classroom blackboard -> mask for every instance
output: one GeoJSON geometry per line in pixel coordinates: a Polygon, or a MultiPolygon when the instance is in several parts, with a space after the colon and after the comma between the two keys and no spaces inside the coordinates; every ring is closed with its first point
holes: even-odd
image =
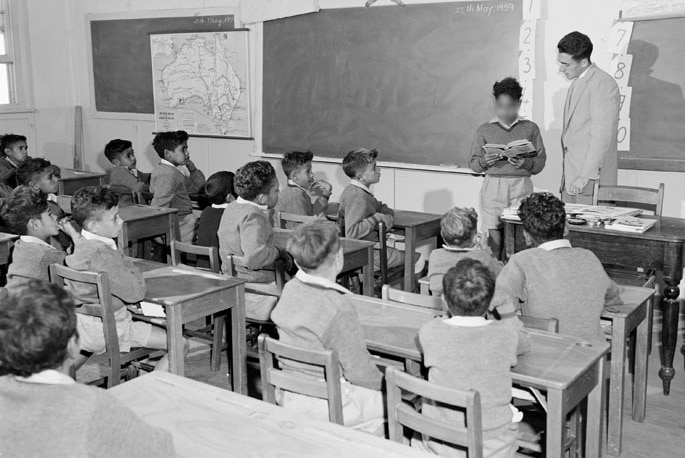
{"type": "Polygon", "coordinates": [[[493,117],[491,92],[494,81],[518,74],[518,39],[522,16],[520,0],[451,3],[322,10],[317,13],[267,22],[264,26],[263,100],[263,152],[279,154],[289,150],[311,150],[318,156],[341,158],[348,151],[358,146],[379,148],[381,161],[428,165],[454,164],[467,166],[475,128],[493,117]]]}
{"type": "Polygon", "coordinates": [[[636,21],[627,53],[633,56],[628,86],[632,88],[632,98],[630,106],[631,133],[630,138],[630,151],[620,153],[619,167],[631,169],[674,171],[685,171],[685,99],[684,95],[685,81],[685,52],[683,48],[685,41],[685,18],[636,21]]]}
{"type": "Polygon", "coordinates": [[[122,19],[90,20],[93,81],[93,87],[96,111],[107,112],[154,114],[154,105],[150,43],[149,34],[168,33],[203,32],[230,30],[234,28],[234,15],[222,15],[122,19]]]}

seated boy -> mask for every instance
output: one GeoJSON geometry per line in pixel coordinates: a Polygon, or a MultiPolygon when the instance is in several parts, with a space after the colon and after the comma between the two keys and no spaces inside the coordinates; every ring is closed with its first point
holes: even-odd
{"type": "Polygon", "coordinates": [[[42,158],[27,158],[17,170],[16,177],[18,185],[23,185],[32,187],[41,191],[46,194],[50,209],[50,212],[60,219],[64,216],[64,212],[58,204],[56,194],[59,188],[59,178],[56,174],[55,166],[48,161],[42,158]]]}
{"type": "Polygon", "coordinates": [[[44,193],[36,189],[26,186],[20,186],[15,188],[2,211],[2,219],[9,229],[21,236],[14,244],[12,259],[7,272],[7,288],[15,288],[23,285],[33,279],[49,281],[49,266],[54,263],[63,264],[67,253],[52,246],[49,242],[51,238],[59,233],[60,228],[76,241],[81,236],[66,219],[58,222],[54,214],[49,213],[48,202],[44,193]]]}
{"type": "MultiPolygon", "coordinates": [[[[483,436],[483,456],[487,458],[513,457],[517,449],[517,421],[521,420],[521,414],[510,405],[512,386],[510,368],[517,363],[517,357],[529,348],[530,342],[519,319],[515,316],[498,321],[485,319],[495,288],[495,277],[485,265],[475,259],[463,259],[445,273],[443,280],[444,298],[448,317],[428,322],[419,330],[419,340],[423,350],[424,364],[428,369],[428,380],[435,384],[464,391],[474,390],[480,393],[483,436]]],[[[427,416],[444,420],[446,424],[464,424],[464,413],[425,401],[421,411],[427,416]]],[[[436,440],[418,437],[412,440],[412,445],[443,456],[465,457],[464,451],[436,440]]]]}
{"type": "Polygon", "coordinates": [[[518,211],[523,225],[526,243],[532,247],[513,255],[498,277],[495,298],[492,303],[502,317],[519,309],[522,315],[548,319],[557,318],[560,333],[588,340],[604,340],[604,335],[600,326],[600,315],[605,305],[621,303],[619,287],[608,276],[598,258],[591,251],[581,248],[573,248],[565,237],[566,217],[563,201],[548,193],[535,193],[522,201],[518,211]]]}
{"type": "MultiPolygon", "coordinates": [[[[288,180],[287,187],[280,192],[277,210],[287,213],[308,216],[316,216],[322,214],[326,211],[331,193],[332,187],[328,182],[321,180],[315,182],[312,167],[313,152],[309,151],[305,152],[295,151],[284,154],[282,162],[282,168],[288,180]],[[315,199],[314,204],[311,199],[315,199]]],[[[289,223],[287,227],[292,230],[293,225],[289,223]]]]}
{"type": "Polygon", "coordinates": [[[34,280],[10,295],[2,292],[0,298],[0,411],[0,440],[3,456],[22,457],[92,456],[125,457],[137,456],[156,457],[175,456],[172,438],[168,432],[148,425],[104,390],[76,383],[69,375],[73,362],[79,353],[79,340],[74,302],[64,290],[53,284],[34,280]]]}
{"type": "Polygon", "coordinates": [[[539,173],[544,168],[546,161],[545,149],[539,128],[534,122],[518,117],[523,89],[515,78],[506,78],[494,84],[493,90],[496,117],[479,127],[475,133],[470,162],[471,168],[477,172],[485,172],[485,177],[481,191],[481,213],[483,229],[488,231],[490,246],[495,257],[500,260],[502,245],[502,224],[499,218],[503,209],[518,204],[520,200],[533,192],[533,185],[530,177],[539,173]],[[496,153],[486,153],[483,147],[487,144],[506,144],[518,140],[529,140],[537,152],[537,156],[532,158],[505,158],[496,153]]]}
{"type": "MultiPolygon", "coordinates": [[[[116,323],[121,351],[128,352],[131,347],[142,347],[156,349],[166,349],[167,343],[165,331],[148,323],[133,320],[125,304],[134,304],[144,299],[145,291],[145,282],[141,273],[131,260],[118,251],[116,243],[112,238],[117,237],[122,226],[122,221],[119,216],[118,197],[109,188],[97,186],[90,186],[79,189],[74,195],[72,201],[72,217],[82,228],[81,232],[83,239],[75,247],[73,254],[66,257],[66,265],[76,270],[92,272],[108,272],[116,323]]],[[[99,353],[104,352],[105,348],[102,319],[78,313],[79,334],[82,348],[85,352],[99,353]]],[[[98,297],[95,285],[69,281],[67,287],[72,293],[78,304],[98,304],[98,297]]],[[[168,359],[167,355],[158,362],[155,370],[168,370],[168,359]]]]}
{"type": "Polygon", "coordinates": [[[152,171],[150,182],[150,190],[153,194],[151,206],[168,207],[178,209],[179,228],[180,232],[179,238],[182,242],[190,243],[194,240],[197,219],[192,213],[192,203],[188,193],[200,182],[204,185],[205,179],[202,173],[190,160],[187,143],[188,135],[185,131],[159,132],[155,137],[152,144],[160,158],[160,162],[152,171]]]}
{"type": "MultiPolygon", "coordinates": [[[[377,200],[371,191],[370,186],[380,181],[381,174],[377,164],[378,151],[361,148],[349,152],[344,158],[342,163],[343,171],[351,180],[351,184],[344,189],[340,198],[339,218],[344,226],[345,232],[345,237],[375,241],[379,241],[378,223],[383,221],[387,230],[391,229],[394,222],[394,211],[385,204],[377,200]]],[[[405,253],[389,246],[387,252],[388,269],[403,265],[405,253]]],[[[422,271],[426,261],[417,254],[413,252],[413,259],[415,263],[415,271],[418,273],[422,271]]],[[[380,251],[374,250],[374,267],[376,271],[380,270],[380,251]]]]}
{"type": "MultiPolygon", "coordinates": [[[[287,246],[300,270],[286,285],[278,303],[272,314],[272,319],[277,326],[280,340],[286,344],[313,350],[332,350],[337,352],[342,370],[342,400],[344,425],[378,434],[383,434],[384,415],[381,388],[383,376],[375,364],[365,345],[364,335],[353,304],[347,297],[350,292],[336,283],[336,278],[343,266],[343,253],[336,227],[333,223],[322,220],[316,220],[301,225],[294,230],[287,246]]],[[[324,421],[328,420],[327,401],[286,391],[278,391],[277,401],[285,407],[324,421]]],[[[281,360],[282,369],[300,373],[303,378],[311,377],[320,379],[324,376],[314,368],[281,360]]]]}
{"type": "Polygon", "coordinates": [[[107,158],[115,167],[110,171],[109,184],[113,186],[120,186],[128,188],[135,192],[149,192],[150,174],[145,173],[138,171],[136,167],[137,162],[131,141],[119,139],[114,139],[107,143],[103,152],[107,158]]]}
{"type": "Polygon", "coordinates": [[[204,209],[199,219],[196,244],[202,246],[219,247],[219,240],[217,234],[222,216],[229,203],[233,202],[237,197],[234,188],[234,181],[235,173],[227,171],[221,171],[215,173],[208,178],[204,188],[205,195],[210,206],[204,209]]]}
{"type": "Polygon", "coordinates": [[[29,158],[28,153],[28,148],[25,135],[7,134],[0,137],[0,153],[2,153],[2,157],[0,157],[0,183],[8,186],[14,188],[19,185],[16,178],[16,173],[18,168],[25,160],[29,158]]]}

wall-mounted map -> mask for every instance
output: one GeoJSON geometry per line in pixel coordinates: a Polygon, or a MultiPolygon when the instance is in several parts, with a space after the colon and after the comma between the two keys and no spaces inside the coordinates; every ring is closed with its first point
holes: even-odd
{"type": "Polygon", "coordinates": [[[251,137],[249,94],[247,34],[246,29],[222,32],[162,34],[150,35],[153,77],[156,131],[186,130],[190,135],[233,137],[251,137]]]}

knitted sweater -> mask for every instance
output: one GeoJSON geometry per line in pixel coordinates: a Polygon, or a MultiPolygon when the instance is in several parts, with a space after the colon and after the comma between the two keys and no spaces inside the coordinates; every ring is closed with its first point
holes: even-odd
{"type": "Polygon", "coordinates": [[[490,254],[485,251],[479,249],[461,250],[440,248],[432,251],[430,255],[429,262],[428,278],[430,283],[430,290],[434,296],[441,296],[443,291],[442,281],[444,276],[450,268],[454,267],[457,263],[463,259],[473,259],[481,262],[497,277],[504,266],[501,262],[497,260],[490,254]]]}
{"type": "MultiPolygon", "coordinates": [[[[342,292],[335,289],[303,283],[298,277],[286,283],[279,301],[272,313],[271,318],[278,328],[279,340],[286,344],[316,350],[335,350],[339,357],[343,377],[352,384],[380,391],[383,375],[374,363],[366,347],[363,331],[353,304],[342,292]]],[[[319,378],[323,377],[322,372],[312,367],[297,364],[293,362],[281,361],[282,366],[288,370],[300,372],[319,378]]]]}
{"type": "MultiPolygon", "coordinates": [[[[288,184],[280,193],[278,203],[276,209],[279,211],[292,214],[308,216],[315,216],[324,213],[328,205],[328,199],[322,196],[317,198],[313,204],[312,199],[308,193],[302,188],[296,185],[288,184]]],[[[288,228],[292,228],[292,224],[288,223],[288,228]]]]}
{"type": "Polygon", "coordinates": [[[600,315],[605,305],[621,303],[619,288],[608,276],[599,260],[591,251],[581,248],[560,248],[549,251],[539,248],[531,248],[518,253],[511,258],[498,277],[492,305],[502,314],[512,313],[516,309],[521,308],[522,314],[545,319],[558,318],[560,333],[588,340],[605,340],[600,325],[600,315]]]}
{"type": "MultiPolygon", "coordinates": [[[[174,208],[178,210],[178,216],[184,216],[192,213],[192,202],[188,194],[186,183],[186,177],[175,167],[167,164],[159,163],[154,168],[151,174],[150,185],[150,190],[153,194],[153,198],[150,205],[154,206],[174,208]]],[[[196,169],[193,173],[203,173],[196,169]]]]}
{"type": "Polygon", "coordinates": [[[79,458],[94,457],[129,458],[138,456],[147,458],[176,456],[170,432],[149,426],[104,390],[79,384],[58,384],[28,383],[11,376],[2,376],[0,380],[0,448],[4,457],[62,457],[79,458]]]}
{"type": "MultiPolygon", "coordinates": [[[[429,369],[428,380],[438,385],[461,390],[475,390],[479,392],[481,399],[483,432],[486,432],[508,424],[512,419],[512,412],[509,407],[512,380],[509,368],[517,363],[517,356],[530,348],[530,341],[520,321],[516,317],[499,321],[491,321],[482,326],[461,326],[449,324],[443,318],[428,322],[419,330],[419,340],[423,350],[424,364],[429,369]]],[[[438,407],[429,403],[424,403],[423,413],[430,417],[443,419],[448,423],[458,422],[463,425],[463,414],[448,408],[438,407]]]]}
{"type": "Polygon", "coordinates": [[[110,170],[109,183],[110,185],[127,187],[128,188],[135,192],[146,192],[149,190],[149,186],[151,175],[149,174],[138,171],[135,177],[126,166],[117,166],[110,170]]]}
{"type": "Polygon", "coordinates": [[[246,266],[236,266],[236,270],[239,276],[253,282],[267,283],[275,281],[275,274],[273,270],[264,270],[272,267],[273,263],[280,257],[280,250],[273,241],[273,231],[266,212],[255,206],[248,203],[242,203],[238,200],[230,203],[223,213],[217,233],[222,263],[222,270],[227,274],[227,264],[229,256],[233,255],[242,256],[246,266]]]}
{"type": "Polygon", "coordinates": [[[489,122],[482,125],[476,131],[472,147],[470,166],[476,172],[483,172],[487,175],[510,177],[521,176],[527,177],[537,174],[544,168],[546,161],[546,152],[538,126],[532,121],[521,119],[508,130],[498,122],[489,122]],[[521,168],[517,169],[506,160],[501,160],[489,167],[485,166],[484,158],[485,152],[482,147],[487,143],[500,144],[507,144],[513,141],[522,139],[531,141],[537,151],[537,158],[527,158],[521,168]]]}
{"type": "Polygon", "coordinates": [[[342,218],[345,229],[345,237],[357,239],[361,239],[373,241],[378,241],[378,233],[377,224],[383,220],[376,214],[394,215],[394,211],[382,202],[377,200],[371,193],[354,185],[348,185],[343,191],[340,198],[339,218],[342,218]]]}
{"type": "MultiPolygon", "coordinates": [[[[16,173],[19,167],[12,162],[5,154],[0,159],[0,183],[6,184],[12,188],[18,187],[18,183],[16,177],[16,173]]],[[[27,160],[31,158],[30,155],[27,160]]]]}
{"type": "Polygon", "coordinates": [[[27,242],[20,239],[15,242],[12,258],[12,263],[9,265],[7,273],[7,289],[20,287],[26,284],[33,279],[49,282],[49,266],[54,263],[63,264],[65,259],[66,253],[53,247],[35,242],[27,242]]]}

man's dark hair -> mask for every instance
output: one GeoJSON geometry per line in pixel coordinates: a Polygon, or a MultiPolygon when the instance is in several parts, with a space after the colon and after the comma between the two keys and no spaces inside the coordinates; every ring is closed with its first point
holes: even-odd
{"type": "Polygon", "coordinates": [[[161,159],[165,157],[164,152],[167,150],[173,151],[180,145],[188,141],[189,136],[186,131],[178,130],[180,131],[161,132],[156,134],[152,143],[153,147],[161,159]]]}
{"type": "Polygon", "coordinates": [[[310,151],[303,152],[299,151],[292,151],[284,154],[283,158],[281,163],[283,171],[287,178],[290,178],[292,172],[303,166],[308,163],[312,162],[313,158],[313,153],[310,151]]]}
{"type": "Polygon", "coordinates": [[[35,176],[43,173],[48,169],[54,170],[51,162],[42,158],[29,158],[20,165],[16,173],[18,185],[28,185],[33,180],[35,176]]]}
{"type": "Polygon", "coordinates": [[[443,278],[443,294],[451,316],[483,316],[488,309],[494,294],[495,286],[495,278],[491,271],[483,264],[477,260],[467,258],[461,260],[453,267],[449,269],[443,278]]]}
{"type": "Polygon", "coordinates": [[[119,157],[125,150],[132,147],[132,143],[127,140],[117,139],[113,139],[105,145],[104,153],[108,160],[111,162],[119,157]]]}
{"type": "Polygon", "coordinates": [[[228,171],[220,171],[211,175],[207,180],[204,187],[205,194],[210,205],[211,204],[217,204],[217,205],[225,203],[228,195],[237,196],[234,189],[234,183],[235,173],[228,171]]]}
{"type": "Polygon", "coordinates": [[[502,81],[496,82],[493,86],[493,94],[496,99],[501,95],[508,95],[512,100],[516,101],[520,101],[523,93],[523,89],[519,83],[515,78],[511,77],[506,77],[502,81]]]}
{"type": "Polygon", "coordinates": [[[74,195],[71,202],[73,220],[77,222],[81,227],[85,227],[85,222],[94,217],[100,211],[106,211],[117,205],[119,200],[118,195],[108,188],[99,186],[86,186],[77,190],[74,195]]]}
{"type": "Polygon", "coordinates": [[[40,219],[42,213],[48,210],[48,205],[47,196],[42,192],[29,186],[19,186],[13,190],[8,199],[2,207],[1,216],[3,222],[13,232],[20,235],[26,235],[28,222],[32,219],[40,219]]]}
{"type": "Polygon", "coordinates": [[[235,192],[244,199],[249,200],[254,200],[260,194],[264,194],[268,193],[276,177],[276,173],[272,165],[266,161],[261,160],[247,163],[236,172],[234,184],[235,192]]]}
{"type": "Polygon", "coordinates": [[[558,44],[558,52],[570,55],[577,62],[585,58],[587,58],[589,62],[593,51],[593,44],[588,36],[578,31],[575,31],[568,34],[561,39],[558,44]]]}
{"type": "Polygon", "coordinates": [[[518,214],[526,231],[539,243],[563,238],[565,230],[566,216],[564,204],[560,199],[549,193],[535,193],[522,200],[518,210],[518,214]]]}

